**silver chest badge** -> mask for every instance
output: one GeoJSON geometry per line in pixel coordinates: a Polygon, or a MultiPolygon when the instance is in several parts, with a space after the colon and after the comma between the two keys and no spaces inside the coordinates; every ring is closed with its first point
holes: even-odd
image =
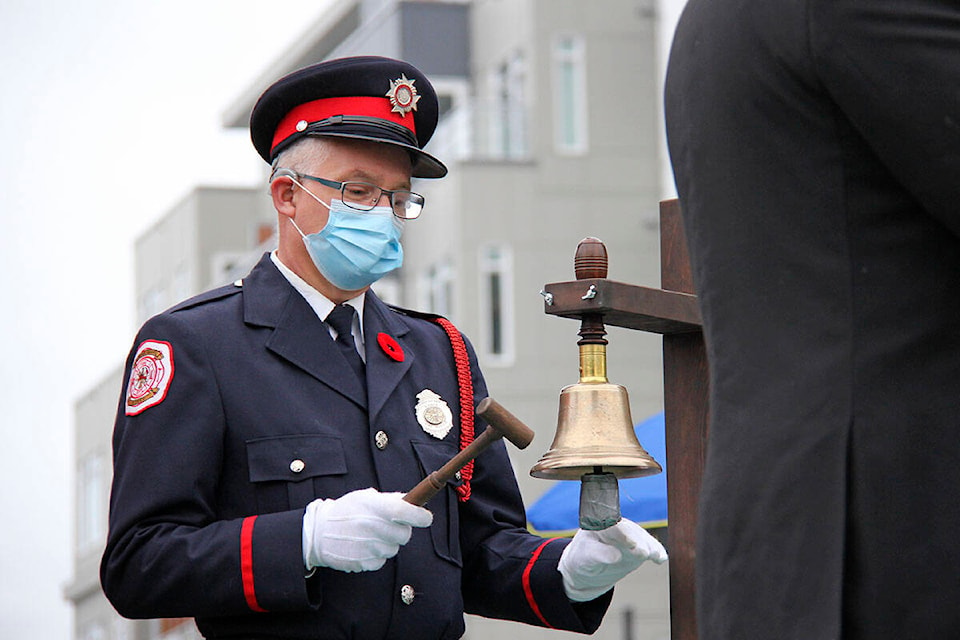
{"type": "Polygon", "coordinates": [[[424,390],[417,394],[418,402],[415,408],[417,421],[426,433],[438,439],[443,439],[451,429],[453,424],[452,412],[446,402],[436,393],[428,389],[424,390]]]}

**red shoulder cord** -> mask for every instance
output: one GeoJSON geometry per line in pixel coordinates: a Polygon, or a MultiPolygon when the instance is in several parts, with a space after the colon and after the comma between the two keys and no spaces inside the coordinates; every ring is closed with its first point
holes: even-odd
{"type": "MultiPolygon", "coordinates": [[[[467,350],[461,334],[451,322],[444,318],[438,317],[430,319],[444,329],[451,343],[457,374],[459,390],[460,418],[460,449],[462,450],[474,440],[474,416],[473,387],[467,350]]],[[[474,464],[472,459],[461,470],[462,484],[456,488],[460,502],[466,502],[471,496],[471,481],[473,473],[474,464]]]]}

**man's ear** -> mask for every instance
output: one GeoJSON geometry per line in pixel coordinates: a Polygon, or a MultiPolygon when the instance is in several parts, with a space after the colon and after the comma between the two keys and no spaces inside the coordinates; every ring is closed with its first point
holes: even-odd
{"type": "Polygon", "coordinates": [[[294,191],[297,187],[289,176],[281,176],[275,178],[270,185],[270,192],[273,202],[274,207],[279,214],[294,218],[296,211],[296,206],[293,201],[294,191]]]}

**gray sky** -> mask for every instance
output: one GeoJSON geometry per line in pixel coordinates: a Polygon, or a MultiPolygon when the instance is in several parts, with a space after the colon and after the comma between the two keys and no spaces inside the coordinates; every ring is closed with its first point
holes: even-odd
{"type": "MultiPolygon", "coordinates": [[[[71,638],[72,614],[61,593],[73,574],[73,403],[125,358],[135,331],[132,268],[132,241],[197,184],[253,185],[260,163],[245,132],[228,134],[218,124],[222,111],[332,0],[288,0],[275,4],[244,0],[168,0],[156,3],[125,0],[50,1],[4,0],[0,5],[0,285],[4,300],[0,312],[0,639],[71,638]]],[[[662,43],[668,38],[683,0],[662,0],[662,43]]]]}

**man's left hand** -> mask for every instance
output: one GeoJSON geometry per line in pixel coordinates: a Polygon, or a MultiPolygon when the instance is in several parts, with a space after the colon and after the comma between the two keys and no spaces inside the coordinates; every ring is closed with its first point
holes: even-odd
{"type": "Polygon", "coordinates": [[[565,592],[569,599],[576,602],[583,602],[595,599],[612,588],[615,583],[636,569],[647,559],[662,565],[667,559],[667,553],[662,544],[636,523],[622,518],[616,525],[600,531],[578,530],[571,543],[564,549],[559,561],[558,569],[562,575],[565,592]]]}

